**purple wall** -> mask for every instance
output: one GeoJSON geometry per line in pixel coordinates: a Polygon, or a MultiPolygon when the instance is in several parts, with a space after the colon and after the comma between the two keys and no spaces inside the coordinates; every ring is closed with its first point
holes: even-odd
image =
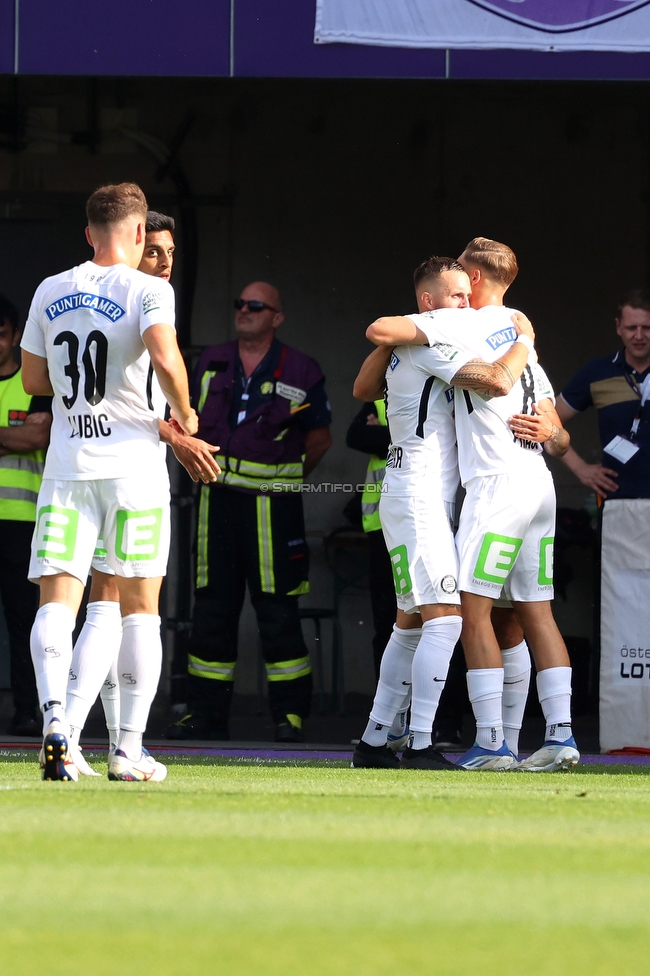
{"type": "Polygon", "coordinates": [[[0,73],[7,74],[13,73],[14,69],[14,0],[0,0],[0,73]]]}
{"type": "Polygon", "coordinates": [[[19,69],[21,74],[87,75],[229,75],[230,29],[230,0],[20,0],[19,69]]]}
{"type": "MultiPolygon", "coordinates": [[[[231,0],[99,0],[20,0],[19,67],[20,74],[111,75],[224,76],[230,75],[231,0]]],[[[315,0],[234,0],[234,75],[242,77],[327,77],[442,78],[447,70],[445,52],[352,45],[314,45],[315,0]]],[[[544,79],[650,79],[650,54],[554,53],[507,51],[451,51],[449,57],[449,75],[453,78],[544,79]]],[[[14,72],[14,0],[0,0],[0,74],[14,72]]]]}

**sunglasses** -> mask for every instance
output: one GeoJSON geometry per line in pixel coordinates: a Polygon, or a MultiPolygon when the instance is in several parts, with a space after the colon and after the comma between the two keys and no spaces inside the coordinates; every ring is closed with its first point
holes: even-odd
{"type": "Polygon", "coordinates": [[[234,306],[235,310],[241,310],[248,306],[248,311],[255,313],[260,312],[266,309],[277,312],[278,310],[264,302],[257,300],[244,300],[238,297],[234,302],[234,306]]]}

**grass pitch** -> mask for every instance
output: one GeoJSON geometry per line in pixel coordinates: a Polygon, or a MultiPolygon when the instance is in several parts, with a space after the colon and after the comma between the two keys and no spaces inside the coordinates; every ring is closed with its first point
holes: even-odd
{"type": "Polygon", "coordinates": [[[87,779],[77,784],[41,783],[34,758],[8,753],[0,757],[0,972],[18,976],[208,976],[430,976],[615,976],[646,972],[650,897],[650,779],[644,769],[620,768],[565,774],[430,773],[352,770],[339,763],[252,764],[239,761],[172,761],[166,783],[145,785],[87,779]]]}

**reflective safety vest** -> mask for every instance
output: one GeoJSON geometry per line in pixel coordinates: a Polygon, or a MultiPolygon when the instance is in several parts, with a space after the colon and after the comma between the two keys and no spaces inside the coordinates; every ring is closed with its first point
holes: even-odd
{"type": "Polygon", "coordinates": [[[196,374],[195,404],[199,417],[198,437],[221,447],[216,459],[222,471],[218,484],[248,492],[287,491],[303,483],[304,433],[294,417],[301,409],[306,392],[322,378],[323,374],[314,359],[284,344],[279,365],[273,374],[269,398],[233,429],[228,420],[234,392],[235,370],[239,354],[237,340],[204,350],[199,362],[196,374]]]}
{"type": "MultiPolygon", "coordinates": [[[[45,451],[40,450],[30,452],[0,456],[0,520],[35,521],[38,492],[41,484],[44,465],[45,451]]],[[[20,369],[12,377],[0,380],[0,427],[15,427],[20,426],[25,422],[33,397],[24,391],[20,369]]]]}
{"type": "MultiPolygon", "coordinates": [[[[381,497],[381,490],[386,468],[386,460],[374,455],[370,459],[366,475],[366,481],[361,501],[362,519],[362,524],[364,532],[376,531],[381,529],[379,510],[379,504],[381,497]]],[[[374,401],[379,423],[383,426],[387,426],[386,408],[384,399],[374,401]]]]}

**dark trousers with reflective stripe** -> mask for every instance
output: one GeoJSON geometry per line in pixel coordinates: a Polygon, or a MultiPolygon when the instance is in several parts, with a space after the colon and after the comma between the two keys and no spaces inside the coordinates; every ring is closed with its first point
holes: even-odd
{"type": "Polygon", "coordinates": [[[266,662],[270,709],[276,723],[291,713],[306,719],[311,707],[312,677],[298,614],[298,594],[307,590],[308,558],[301,496],[296,493],[274,493],[258,496],[218,486],[202,486],[197,533],[197,584],[189,645],[188,708],[214,722],[220,730],[226,726],[233,683],[227,667],[236,661],[238,626],[247,584],[257,619],[262,653],[266,662]]]}
{"type": "Polygon", "coordinates": [[[10,678],[14,707],[17,712],[30,713],[39,711],[34,673],[30,651],[30,632],[38,606],[39,594],[38,587],[28,581],[27,577],[34,523],[24,521],[0,520],[0,591],[9,640],[10,660],[10,678]]]}

